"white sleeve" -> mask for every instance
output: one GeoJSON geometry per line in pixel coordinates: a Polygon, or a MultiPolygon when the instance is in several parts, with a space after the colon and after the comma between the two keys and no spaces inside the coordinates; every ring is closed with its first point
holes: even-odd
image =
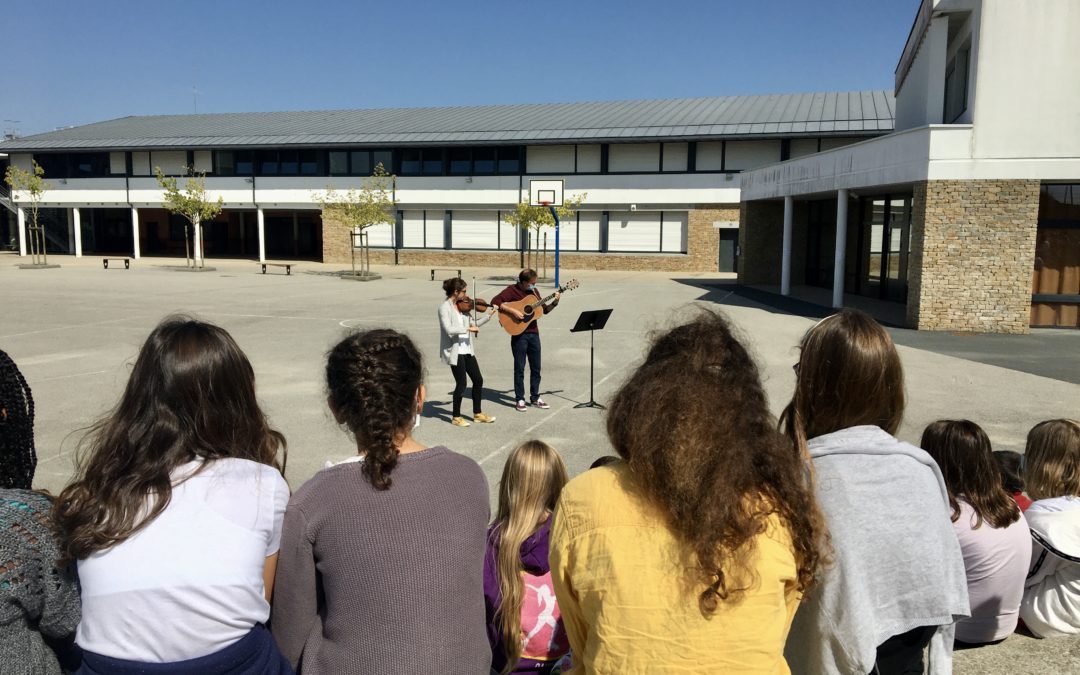
{"type": "Polygon", "coordinates": [[[286,507],[291,496],[288,484],[278,471],[272,467],[266,467],[273,473],[273,480],[268,481],[273,487],[273,493],[268,501],[269,508],[273,509],[270,533],[266,551],[266,558],[277,553],[280,547],[282,527],[286,507]]]}

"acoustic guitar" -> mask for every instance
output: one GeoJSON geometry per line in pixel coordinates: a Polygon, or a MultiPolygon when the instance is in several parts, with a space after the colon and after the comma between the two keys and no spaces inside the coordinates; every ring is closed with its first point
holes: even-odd
{"type": "MultiPolygon", "coordinates": [[[[539,319],[543,314],[545,304],[554,298],[555,292],[544,298],[536,299],[534,295],[518,301],[502,303],[501,307],[515,308],[525,316],[520,320],[509,314],[499,311],[500,325],[511,335],[520,335],[533,322],[539,319]]],[[[579,287],[580,284],[575,278],[559,288],[557,292],[564,292],[573,290],[579,287]]]]}

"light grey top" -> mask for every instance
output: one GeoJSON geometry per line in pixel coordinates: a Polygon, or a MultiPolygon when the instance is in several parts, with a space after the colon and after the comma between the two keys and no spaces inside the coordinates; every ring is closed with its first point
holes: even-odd
{"type": "Polygon", "coordinates": [[[391,109],[370,109],[181,115],[132,116],[19,138],[0,144],[0,152],[93,148],[102,149],[303,146],[311,147],[358,144],[421,145],[425,144],[611,142],[651,139],[692,139],[816,135],[876,136],[893,130],[895,103],[891,90],[707,97],[698,98],[391,109]]]}
{"type": "Polygon", "coordinates": [[[473,325],[480,327],[490,321],[492,314],[482,313],[479,319],[474,320],[470,315],[463,314],[451,300],[448,299],[439,305],[438,312],[440,327],[440,355],[443,362],[452,366],[456,365],[460,353],[475,354],[474,334],[469,332],[468,328],[473,325]]]}
{"type": "Polygon", "coordinates": [[[56,562],[60,557],[60,550],[50,529],[49,518],[52,504],[49,498],[39,493],[23,490],[0,489],[0,673],[53,674],[62,673],[57,658],[44,639],[49,638],[59,640],[73,635],[80,621],[81,609],[79,587],[72,567],[57,569],[56,562]]]}
{"type": "Polygon", "coordinates": [[[946,489],[936,462],[922,450],[898,440],[876,426],[858,426],[811,439],[808,444],[816,476],[816,493],[831,533],[834,561],[819,586],[812,590],[797,611],[784,652],[793,673],[831,674],[870,673],[876,662],[876,647],[890,637],[924,626],[941,626],[932,641],[929,673],[950,673],[954,620],[970,614],[963,556],[951,522],[946,489]]]}
{"type": "Polygon", "coordinates": [[[271,620],[272,632],[282,653],[305,675],[349,673],[478,675],[489,673],[491,651],[487,640],[482,576],[489,512],[488,489],[484,475],[477,463],[442,446],[400,456],[388,491],[375,490],[362,473],[362,462],[343,463],[319,472],[293,495],[286,512],[276,578],[271,620]]]}

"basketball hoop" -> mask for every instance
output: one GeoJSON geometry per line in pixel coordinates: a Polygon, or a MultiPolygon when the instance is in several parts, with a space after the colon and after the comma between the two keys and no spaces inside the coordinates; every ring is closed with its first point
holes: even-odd
{"type": "Polygon", "coordinates": [[[541,201],[540,200],[539,205],[543,207],[547,207],[551,206],[551,202],[549,201],[541,201]]]}

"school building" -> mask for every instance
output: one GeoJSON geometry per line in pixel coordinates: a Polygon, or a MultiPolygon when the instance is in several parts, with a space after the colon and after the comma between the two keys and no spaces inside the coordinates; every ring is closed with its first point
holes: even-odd
{"type": "MultiPolygon", "coordinates": [[[[351,254],[349,229],[322,217],[315,195],[325,189],[358,187],[379,163],[395,174],[396,223],[369,229],[374,262],[439,266],[517,266],[532,241],[505,220],[534,179],[564,179],[567,195],[588,194],[580,210],[559,232],[565,268],[700,272],[737,271],[743,283],[779,286],[785,295],[806,286],[831,289],[836,307],[848,292],[904,305],[910,326],[934,330],[1025,332],[1032,326],[1080,327],[1080,57],[1073,29],[1080,24],[1080,4],[1072,0],[924,0],[896,68],[895,90],[556,104],[129,117],[0,142],[10,164],[26,168],[36,159],[51,185],[41,205],[50,251],[75,255],[184,256],[184,220],[165,211],[153,168],[178,176],[189,166],[206,174],[209,197],[223,197],[226,209],[200,232],[205,257],[346,262],[351,254]]],[[[4,217],[25,255],[26,199],[2,191],[4,217]]]]}

